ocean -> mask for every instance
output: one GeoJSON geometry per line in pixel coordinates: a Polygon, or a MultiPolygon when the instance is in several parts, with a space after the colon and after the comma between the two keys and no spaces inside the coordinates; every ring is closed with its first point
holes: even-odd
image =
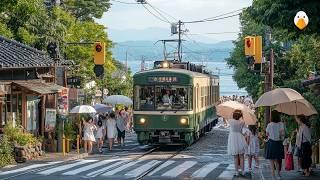
{"type": "MultiPolygon", "coordinates": [[[[228,67],[227,63],[224,61],[208,61],[206,62],[194,62],[192,63],[205,65],[207,69],[211,71],[220,76],[220,95],[223,96],[230,96],[235,95],[242,96],[247,95],[247,93],[244,89],[240,89],[235,82],[232,77],[234,73],[233,69],[228,67]]],[[[128,66],[131,70],[133,74],[139,71],[140,71],[141,65],[141,61],[134,60],[130,60],[129,62],[128,60],[128,66]]],[[[145,67],[150,69],[153,65],[153,62],[149,61],[145,61],[145,67]]]]}

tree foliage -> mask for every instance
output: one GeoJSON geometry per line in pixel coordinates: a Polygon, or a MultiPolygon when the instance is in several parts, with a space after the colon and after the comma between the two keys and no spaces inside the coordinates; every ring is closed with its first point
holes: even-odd
{"type": "Polygon", "coordinates": [[[101,18],[103,14],[110,8],[109,0],[66,0],[60,5],[48,6],[44,0],[4,0],[0,2],[0,35],[11,38],[41,50],[46,50],[47,45],[51,42],[55,42],[59,43],[61,57],[74,61],[76,65],[73,69],[72,74],[77,76],[81,76],[83,80],[83,84],[90,81],[94,80],[98,82],[99,88],[103,86],[107,86],[116,90],[121,90],[129,95],[132,88],[130,83],[131,75],[127,74],[129,80],[122,84],[114,82],[114,78],[109,78],[113,72],[119,69],[125,71],[123,66],[118,66],[117,61],[113,58],[110,50],[113,45],[106,32],[106,27],[93,21],[96,18],[101,18]],[[106,49],[105,80],[96,79],[93,69],[93,44],[68,44],[71,43],[90,43],[102,40],[106,45],[106,49]]]}
{"type": "MultiPolygon", "coordinates": [[[[252,5],[243,11],[240,17],[241,27],[241,32],[238,39],[234,42],[235,47],[228,60],[228,64],[235,69],[234,79],[241,88],[245,88],[256,100],[263,92],[263,83],[264,77],[259,73],[255,73],[248,69],[244,54],[244,37],[251,35],[262,35],[264,38],[267,28],[271,29],[272,35],[272,46],[266,46],[266,43],[263,43],[266,60],[269,60],[269,49],[272,47],[275,53],[275,64],[274,87],[287,87],[292,88],[303,94],[316,108],[320,113],[320,104],[319,97],[308,88],[302,86],[302,81],[308,78],[311,72],[319,71],[320,67],[319,61],[320,53],[319,51],[320,41],[318,26],[320,19],[318,15],[320,12],[320,2],[313,0],[308,1],[298,0],[294,1],[286,0],[254,0],[252,5]],[[296,28],[293,21],[296,13],[301,10],[305,11],[310,19],[309,24],[306,29],[301,31],[296,28]]],[[[319,116],[313,116],[313,123],[314,127],[319,128],[319,116]]],[[[295,123],[288,123],[289,129],[293,130],[295,123]]],[[[314,133],[315,137],[320,137],[320,134],[314,133]]],[[[288,118],[288,122],[294,122],[294,120],[288,118]]]]}

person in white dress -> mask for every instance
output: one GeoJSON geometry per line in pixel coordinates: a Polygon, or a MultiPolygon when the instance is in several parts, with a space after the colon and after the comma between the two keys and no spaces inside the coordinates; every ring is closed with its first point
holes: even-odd
{"type": "Polygon", "coordinates": [[[105,133],[105,127],[101,119],[97,121],[97,130],[96,137],[98,141],[97,146],[100,153],[102,153],[102,149],[105,133]]]}
{"type": "Polygon", "coordinates": [[[248,157],[248,163],[249,171],[252,171],[252,159],[256,160],[255,161],[255,167],[258,168],[259,166],[259,162],[258,160],[260,148],[259,145],[259,139],[257,130],[257,126],[255,125],[249,125],[248,127],[249,131],[247,131],[246,138],[248,146],[248,147],[246,150],[246,154],[248,157]]]}
{"type": "Polygon", "coordinates": [[[241,110],[235,110],[233,114],[233,118],[228,121],[230,126],[230,130],[228,139],[228,143],[227,150],[228,154],[233,156],[234,158],[234,162],[235,166],[236,176],[239,176],[239,164],[240,166],[241,172],[241,176],[244,176],[244,156],[247,146],[247,144],[245,138],[246,137],[242,134],[242,130],[244,126],[244,122],[239,119],[243,117],[241,110]]]}
{"type": "Polygon", "coordinates": [[[109,117],[106,124],[107,128],[107,134],[109,145],[109,149],[111,152],[113,144],[115,136],[116,136],[116,124],[115,115],[114,113],[110,113],[109,117]]]}
{"type": "Polygon", "coordinates": [[[84,147],[85,153],[87,153],[91,154],[92,152],[92,145],[94,141],[95,143],[95,139],[94,132],[96,130],[96,126],[93,123],[93,119],[89,119],[88,121],[83,121],[84,127],[84,133],[83,137],[84,143],[84,147]]]}

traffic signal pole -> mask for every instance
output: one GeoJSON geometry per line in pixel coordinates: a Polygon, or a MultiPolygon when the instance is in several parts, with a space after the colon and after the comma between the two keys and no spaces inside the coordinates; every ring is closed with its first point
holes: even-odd
{"type": "MultiPolygon", "coordinates": [[[[274,69],[274,53],[273,49],[271,45],[271,30],[269,29],[266,34],[266,42],[267,46],[271,46],[269,56],[269,63],[267,63],[267,68],[265,76],[265,92],[271,91],[273,88],[274,69]]],[[[271,108],[270,106],[266,106],[265,109],[265,128],[266,128],[268,123],[271,122],[271,108]]]]}

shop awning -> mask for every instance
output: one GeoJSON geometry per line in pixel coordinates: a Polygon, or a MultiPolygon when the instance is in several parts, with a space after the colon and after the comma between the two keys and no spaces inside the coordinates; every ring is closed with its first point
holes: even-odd
{"type": "Polygon", "coordinates": [[[12,82],[12,84],[22,88],[24,88],[30,91],[34,92],[38,94],[52,94],[56,93],[61,92],[64,87],[53,83],[46,83],[39,81],[14,81],[16,82],[12,82]]]}

